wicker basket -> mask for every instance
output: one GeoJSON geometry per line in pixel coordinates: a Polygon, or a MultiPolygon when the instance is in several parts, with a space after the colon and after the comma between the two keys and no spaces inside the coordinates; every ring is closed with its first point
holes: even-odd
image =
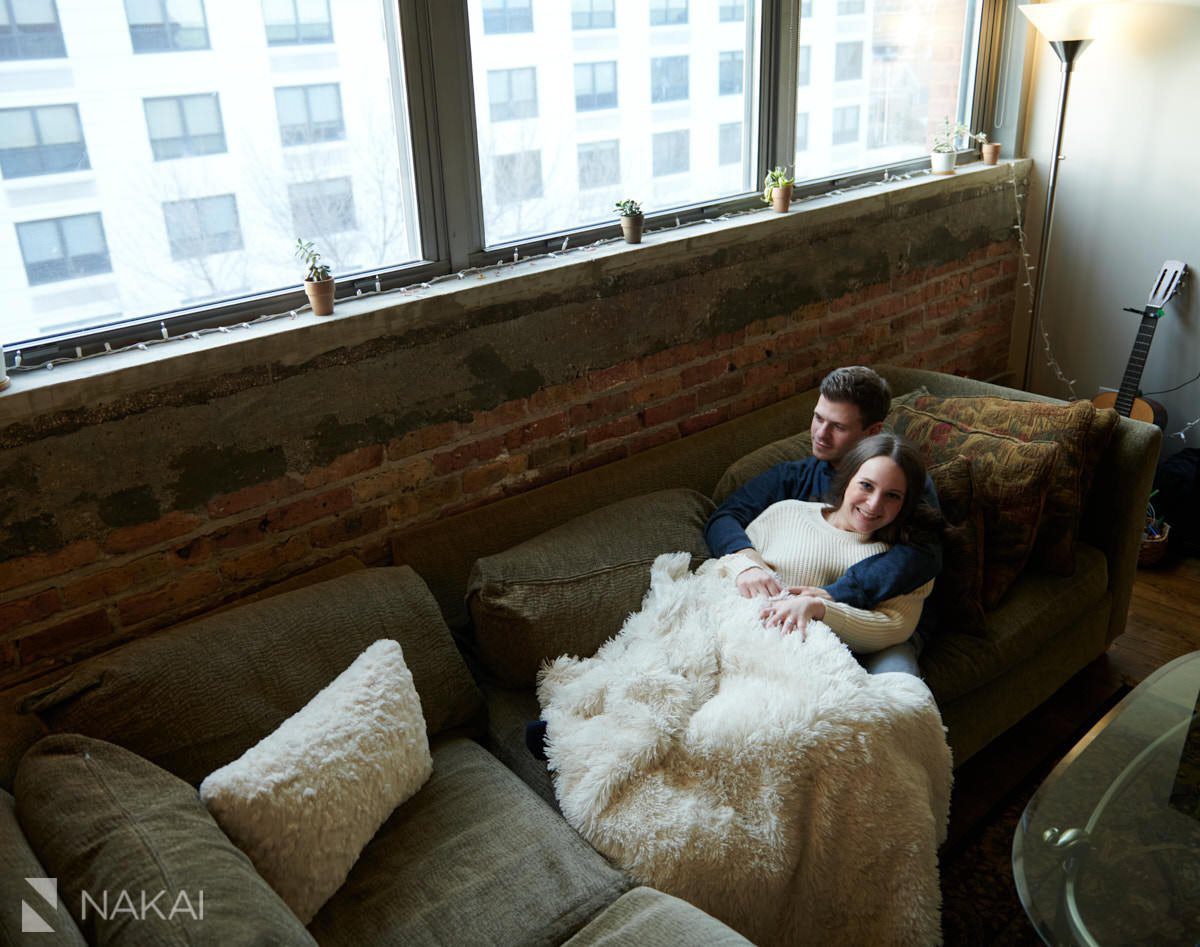
{"type": "Polygon", "coordinates": [[[1163,559],[1167,552],[1170,524],[1164,522],[1161,534],[1154,538],[1143,533],[1138,555],[1138,565],[1143,567],[1157,564],[1163,559]]]}

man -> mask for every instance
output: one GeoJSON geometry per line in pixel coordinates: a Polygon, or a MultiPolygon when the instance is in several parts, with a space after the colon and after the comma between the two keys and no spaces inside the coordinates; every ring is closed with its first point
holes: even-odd
{"type": "MultiPolygon", "coordinates": [[[[759,564],[737,576],[737,586],[742,596],[778,595],[782,590],[773,572],[751,544],[745,528],[771,504],[785,499],[818,500],[825,495],[840,459],[862,439],[880,432],[890,406],[890,391],[886,381],[868,367],[852,366],[835,369],[822,380],[811,424],[813,454],[804,460],[780,463],[735,491],[711,516],[705,530],[705,539],[714,557],[738,552],[759,564]]],[[[913,591],[935,577],[941,570],[941,547],[938,537],[925,534],[858,563],[827,587],[804,589],[805,594],[815,595],[860,608],[871,609],[884,600],[913,591]]],[[[872,674],[899,669],[918,675],[917,658],[922,642],[920,629],[907,642],[859,659],[872,674]]],[[[937,509],[938,503],[932,483],[927,477],[924,499],[937,509]]]]}

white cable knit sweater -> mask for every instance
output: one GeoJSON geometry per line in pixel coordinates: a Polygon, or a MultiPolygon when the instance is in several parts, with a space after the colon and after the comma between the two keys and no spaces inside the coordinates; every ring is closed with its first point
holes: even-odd
{"type": "MultiPolygon", "coordinates": [[[[749,524],[746,531],[752,545],[781,577],[786,586],[823,586],[837,579],[859,561],[890,549],[889,545],[858,533],[839,529],[831,525],[822,514],[824,503],[785,499],[771,505],[749,524]]],[[[825,602],[825,622],[854,652],[869,653],[906,641],[915,628],[925,599],[934,585],[931,581],[910,593],[879,603],[874,610],[865,610],[834,602],[825,602]]],[[[733,577],[756,564],[746,556],[736,553],[722,558],[721,564],[733,577]]]]}

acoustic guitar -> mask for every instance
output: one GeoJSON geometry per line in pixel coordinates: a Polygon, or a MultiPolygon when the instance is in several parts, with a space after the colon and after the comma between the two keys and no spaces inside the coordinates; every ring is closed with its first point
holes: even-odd
{"type": "Polygon", "coordinates": [[[1158,321],[1163,314],[1163,308],[1179,290],[1187,269],[1185,263],[1168,259],[1163,265],[1151,289],[1147,304],[1141,308],[1124,307],[1124,311],[1140,314],[1142,318],[1118,392],[1103,392],[1093,397],[1092,402],[1097,408],[1115,408],[1120,415],[1165,427],[1167,422],[1166,410],[1161,404],[1141,396],[1139,385],[1158,321]]]}

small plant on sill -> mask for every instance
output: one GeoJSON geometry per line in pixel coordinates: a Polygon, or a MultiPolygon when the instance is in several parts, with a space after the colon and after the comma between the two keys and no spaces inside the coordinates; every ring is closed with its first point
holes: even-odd
{"type": "Polygon", "coordinates": [[[624,199],[626,200],[617,201],[614,206],[620,213],[620,217],[637,217],[643,215],[642,207],[638,201],[631,199],[624,199]]]}
{"type": "Polygon", "coordinates": [[[786,167],[778,166],[768,172],[764,180],[764,187],[762,199],[765,204],[772,204],[774,190],[794,186],[794,179],[787,174],[786,167]]]}
{"type": "Polygon", "coordinates": [[[334,307],[335,282],[331,277],[331,269],[329,265],[320,262],[321,254],[315,250],[312,240],[307,242],[298,237],[294,251],[296,258],[302,261],[307,267],[305,278],[305,292],[309,299],[314,314],[319,316],[332,315],[334,307]]]}

